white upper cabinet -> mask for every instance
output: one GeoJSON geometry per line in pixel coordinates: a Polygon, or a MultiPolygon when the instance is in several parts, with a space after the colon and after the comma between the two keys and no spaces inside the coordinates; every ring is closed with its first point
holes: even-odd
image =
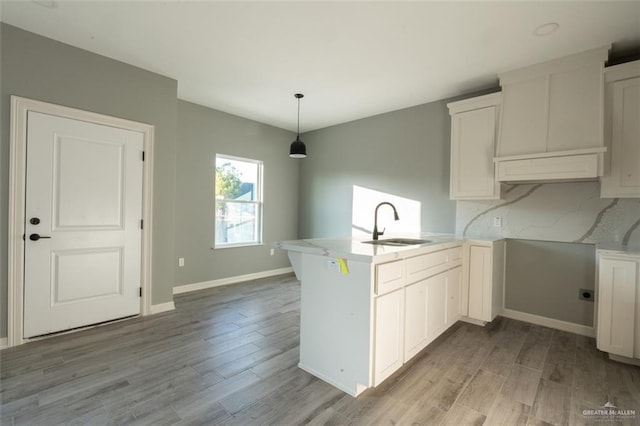
{"type": "Polygon", "coordinates": [[[450,199],[460,200],[479,199],[500,199],[500,185],[495,178],[495,168],[493,162],[501,97],[500,93],[491,94],[448,104],[451,117],[451,154],[450,199]]]}
{"type": "Polygon", "coordinates": [[[603,136],[603,71],[609,48],[603,47],[513,71],[499,75],[502,92],[501,116],[496,158],[498,181],[574,179],[595,178],[602,174],[602,154],[605,150],[603,136]],[[598,164],[590,168],[591,160],[583,156],[592,156],[598,164]],[[577,162],[571,159],[572,155],[581,155],[577,162]],[[561,159],[555,162],[548,159],[556,157],[561,159]],[[564,173],[564,164],[571,169],[564,173]]]}
{"type": "Polygon", "coordinates": [[[605,141],[610,154],[605,157],[605,174],[601,179],[601,198],[630,197],[640,198],[640,61],[635,61],[606,68],[605,73],[605,141]]]}

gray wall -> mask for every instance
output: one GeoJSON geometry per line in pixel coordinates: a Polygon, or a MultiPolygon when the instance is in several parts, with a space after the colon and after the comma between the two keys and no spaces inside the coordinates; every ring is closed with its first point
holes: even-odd
{"type": "Polygon", "coordinates": [[[0,137],[0,270],[2,274],[0,289],[0,336],[7,336],[7,238],[10,95],[15,95],[147,123],[155,126],[153,264],[153,292],[152,303],[157,304],[171,301],[174,272],[174,258],[175,154],[177,81],[28,32],[5,24],[1,24],[0,71],[1,79],[2,127],[0,137]]]}
{"type": "Polygon", "coordinates": [[[183,101],[178,101],[178,137],[176,215],[176,257],[185,257],[185,266],[176,269],[176,285],[181,285],[288,267],[289,262],[284,252],[277,249],[274,257],[269,254],[269,242],[297,238],[298,172],[300,160],[288,158],[289,145],[296,135],[287,131],[183,101]],[[264,164],[264,177],[263,246],[242,247],[212,250],[214,235],[214,179],[215,157],[216,153],[261,160],[264,164]]]}
{"type": "Polygon", "coordinates": [[[507,246],[505,284],[505,308],[587,326],[593,326],[594,302],[579,300],[578,293],[580,288],[593,290],[595,285],[595,246],[591,244],[584,244],[508,239],[507,246]]]}
{"type": "Polygon", "coordinates": [[[315,237],[351,236],[352,232],[352,187],[356,185],[421,202],[421,231],[446,232],[455,232],[455,202],[449,200],[449,157],[450,121],[445,101],[438,101],[363,119],[303,134],[301,138],[307,145],[309,156],[301,161],[301,181],[299,215],[300,225],[300,238],[315,237]]]}

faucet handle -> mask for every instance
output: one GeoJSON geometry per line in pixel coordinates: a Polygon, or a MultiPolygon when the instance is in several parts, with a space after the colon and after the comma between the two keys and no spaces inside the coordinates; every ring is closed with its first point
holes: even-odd
{"type": "Polygon", "coordinates": [[[383,228],[383,230],[378,232],[378,236],[383,235],[384,235],[384,233],[386,229],[387,228],[383,228]]]}

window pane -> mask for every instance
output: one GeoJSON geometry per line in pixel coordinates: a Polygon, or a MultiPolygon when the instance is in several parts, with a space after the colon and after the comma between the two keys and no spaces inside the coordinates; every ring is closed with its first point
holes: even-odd
{"type": "Polygon", "coordinates": [[[262,161],[222,155],[217,154],[216,159],[215,182],[215,238],[214,247],[219,247],[248,244],[258,244],[262,243],[261,209],[262,161]]]}
{"type": "Polygon", "coordinates": [[[216,161],[216,175],[215,190],[216,199],[258,201],[259,167],[258,163],[217,156],[216,161]]]}
{"type": "Polygon", "coordinates": [[[216,227],[215,234],[216,244],[259,243],[259,213],[258,204],[250,203],[239,203],[228,201],[218,201],[216,204],[216,227]]]}

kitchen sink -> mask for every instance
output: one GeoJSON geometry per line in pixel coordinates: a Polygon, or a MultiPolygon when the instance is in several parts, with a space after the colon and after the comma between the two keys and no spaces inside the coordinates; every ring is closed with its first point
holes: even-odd
{"type": "Polygon", "coordinates": [[[391,238],[387,239],[374,240],[366,241],[362,242],[368,244],[380,245],[403,246],[424,244],[432,242],[432,240],[428,240],[407,238],[391,238]]]}

